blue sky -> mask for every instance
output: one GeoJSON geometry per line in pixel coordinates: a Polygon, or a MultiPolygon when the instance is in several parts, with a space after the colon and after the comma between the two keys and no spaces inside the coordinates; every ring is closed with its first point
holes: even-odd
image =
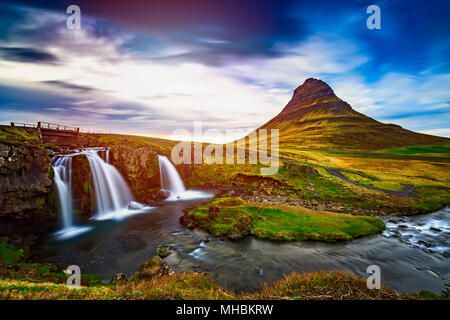
{"type": "MultiPolygon", "coordinates": [[[[165,137],[170,137],[174,130],[184,128],[192,132],[194,121],[203,121],[203,129],[241,129],[243,133],[252,130],[279,113],[289,100],[294,89],[309,77],[319,78],[327,82],[340,98],[350,103],[353,108],[380,121],[398,124],[410,130],[450,137],[450,22],[448,15],[450,4],[445,1],[227,1],[115,1],[57,1],[3,1],[0,5],[0,123],[48,121],[80,126],[87,129],[165,137]],[[66,7],[75,3],[81,7],[81,30],[69,30],[66,26],[66,7]],[[366,26],[366,7],[376,3],[381,9],[381,30],[369,30],[366,26]]],[[[217,134],[212,133],[203,140],[219,141],[217,134]]]]}

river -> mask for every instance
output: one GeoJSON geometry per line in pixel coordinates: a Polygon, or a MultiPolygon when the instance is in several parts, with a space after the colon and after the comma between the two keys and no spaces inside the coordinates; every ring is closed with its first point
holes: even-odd
{"type": "Polygon", "coordinates": [[[50,236],[37,254],[40,258],[45,257],[46,261],[65,266],[73,264],[79,265],[83,273],[95,273],[108,282],[115,273],[123,272],[131,276],[141,264],[153,256],[159,244],[172,245],[177,251],[166,259],[176,272],[191,271],[206,272],[222,286],[239,291],[257,289],[265,282],[272,282],[293,271],[304,272],[319,270],[340,270],[364,277],[368,276],[366,270],[369,265],[379,265],[382,283],[401,292],[418,292],[422,290],[429,290],[439,294],[444,288],[444,284],[450,282],[450,211],[448,207],[431,214],[409,217],[385,218],[387,229],[383,234],[369,236],[348,242],[330,243],[306,241],[302,242],[279,242],[260,240],[251,237],[238,241],[215,238],[200,230],[189,231],[178,222],[184,208],[199,204],[199,201],[167,203],[162,207],[152,209],[147,212],[120,220],[92,221],[90,231],[73,239],[62,241],[56,241],[50,236]]]}

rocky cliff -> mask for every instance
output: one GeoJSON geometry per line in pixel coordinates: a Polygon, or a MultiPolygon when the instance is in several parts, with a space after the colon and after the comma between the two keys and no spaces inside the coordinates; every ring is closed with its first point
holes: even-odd
{"type": "MultiPolygon", "coordinates": [[[[52,180],[53,174],[51,167],[51,160],[47,152],[39,141],[38,132],[32,129],[4,127],[0,127],[0,230],[1,234],[7,234],[14,231],[21,221],[37,221],[55,218],[55,200],[52,180]],[[15,221],[15,223],[7,223],[10,221],[15,221]]],[[[33,224],[27,223],[32,228],[33,224]]]]}

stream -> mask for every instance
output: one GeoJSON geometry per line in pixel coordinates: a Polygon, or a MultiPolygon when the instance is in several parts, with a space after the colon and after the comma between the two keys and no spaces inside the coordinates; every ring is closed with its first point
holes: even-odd
{"type": "Polygon", "coordinates": [[[38,254],[41,259],[66,267],[72,264],[79,265],[83,273],[93,273],[98,275],[105,281],[109,281],[114,274],[121,272],[131,275],[137,270],[141,263],[151,258],[160,244],[170,245],[176,248],[176,252],[165,259],[176,272],[190,271],[205,272],[223,286],[237,291],[258,289],[266,282],[272,282],[293,271],[304,272],[319,270],[340,270],[368,278],[366,270],[369,265],[378,265],[381,269],[381,279],[383,284],[393,288],[400,292],[418,292],[422,290],[429,290],[439,294],[444,288],[444,284],[450,282],[450,208],[444,208],[434,213],[411,217],[384,217],[387,229],[382,234],[364,237],[348,242],[331,243],[307,241],[301,242],[277,242],[257,239],[250,237],[237,241],[215,238],[200,230],[188,230],[178,222],[184,208],[197,205],[205,201],[186,201],[166,202],[163,207],[153,208],[122,220],[92,221],[88,232],[71,239],[56,241],[50,234],[47,241],[40,249],[38,254]]]}

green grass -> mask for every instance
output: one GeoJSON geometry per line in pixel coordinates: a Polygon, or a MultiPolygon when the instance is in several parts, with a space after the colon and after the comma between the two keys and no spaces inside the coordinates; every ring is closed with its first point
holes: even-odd
{"type": "Polygon", "coordinates": [[[39,137],[36,129],[30,128],[26,128],[6,126],[0,126],[0,143],[13,144],[20,144],[27,143],[37,145],[41,144],[40,143],[39,137]]]}
{"type": "Polygon", "coordinates": [[[217,284],[207,275],[194,273],[179,273],[154,279],[137,281],[131,281],[114,285],[106,284],[91,286],[84,286],[79,289],[70,289],[64,284],[58,284],[47,282],[38,283],[28,280],[21,280],[0,278],[0,299],[21,300],[46,300],[50,299],[67,300],[77,299],[90,300],[223,300],[324,300],[358,299],[362,300],[383,299],[393,300],[402,299],[441,299],[440,296],[427,294],[422,296],[411,294],[399,294],[393,290],[384,286],[379,290],[371,290],[367,288],[366,279],[342,272],[330,272],[321,271],[301,274],[294,272],[271,284],[265,284],[261,290],[250,292],[235,292],[224,289],[217,284]]]}
{"type": "Polygon", "coordinates": [[[219,198],[210,203],[187,211],[184,218],[185,223],[195,219],[197,226],[208,231],[216,236],[225,236],[236,239],[251,235],[262,239],[279,240],[315,240],[328,241],[351,240],[355,238],[381,232],[384,228],[384,223],[380,218],[365,216],[357,216],[321,211],[314,211],[299,207],[283,205],[269,205],[261,203],[244,203],[242,199],[230,198],[219,198]]]}
{"type": "Polygon", "coordinates": [[[398,154],[407,154],[405,155],[414,154],[450,154],[450,146],[444,145],[433,145],[429,146],[412,146],[403,148],[395,149],[389,149],[382,151],[384,152],[398,154]]]}

